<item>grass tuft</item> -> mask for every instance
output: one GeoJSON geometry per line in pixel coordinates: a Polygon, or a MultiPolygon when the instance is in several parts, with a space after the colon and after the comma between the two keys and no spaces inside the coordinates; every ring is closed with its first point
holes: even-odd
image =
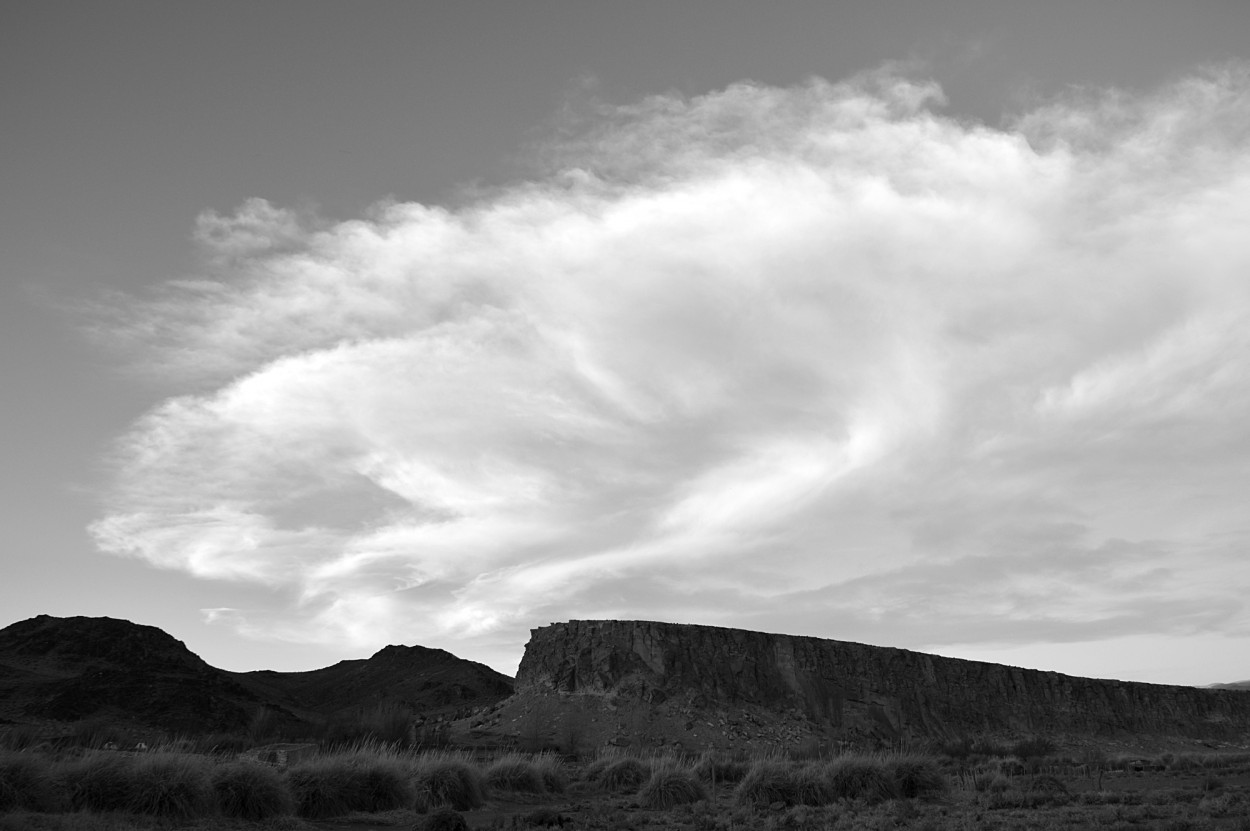
{"type": "Polygon", "coordinates": [[[779,802],[788,805],[798,804],[799,784],[795,775],[798,768],[797,764],[773,760],[761,760],[754,763],[736,789],[736,800],[741,804],[764,806],[779,802]]]}
{"type": "Polygon", "coordinates": [[[432,808],[447,807],[460,811],[479,808],[484,803],[486,784],[482,773],[478,768],[466,761],[450,755],[425,757],[418,765],[414,776],[415,802],[418,810],[428,810],[432,808]]]}
{"type": "Polygon", "coordinates": [[[828,765],[827,772],[834,799],[861,799],[872,805],[898,796],[894,779],[885,761],[879,758],[851,756],[835,760],[828,765]]]}
{"type": "Polygon", "coordinates": [[[216,767],[211,777],[211,784],[221,813],[228,817],[252,821],[259,821],[290,814],[296,809],[290,789],[279,773],[269,766],[254,762],[237,761],[216,767]]]}
{"type": "Polygon", "coordinates": [[[314,758],[289,771],[288,779],[299,815],[309,818],[324,818],[352,812],[377,812],[409,807],[414,802],[414,793],[404,764],[392,755],[349,752],[314,758]]]}
{"type": "Polygon", "coordinates": [[[679,805],[706,800],[708,795],[706,789],[693,772],[675,765],[668,764],[658,766],[638,792],[639,803],[645,808],[667,810],[679,805]]]}
{"type": "Polygon", "coordinates": [[[750,763],[740,760],[727,758],[715,753],[705,753],[694,767],[694,771],[698,778],[713,785],[724,783],[737,784],[746,776],[751,767],[750,763]]]}
{"type": "Polygon", "coordinates": [[[137,758],[132,768],[132,797],[129,809],[136,813],[174,819],[187,819],[213,813],[214,802],[210,779],[209,763],[201,757],[175,753],[159,753],[137,758]]]}
{"type": "Polygon", "coordinates": [[[486,781],[493,790],[497,790],[539,794],[546,791],[541,774],[529,760],[518,756],[509,755],[496,760],[485,770],[486,781]]]}
{"type": "Polygon", "coordinates": [[[78,811],[104,812],[129,810],[134,801],[134,795],[137,789],[130,758],[105,751],[91,753],[68,763],[62,767],[57,778],[67,796],[71,809],[78,811]]]}
{"type": "Polygon", "coordinates": [[[947,788],[946,778],[934,759],[920,756],[902,756],[889,760],[889,769],[895,783],[898,796],[905,798],[925,798],[937,796],[945,792],[947,788]]]}
{"type": "Polygon", "coordinates": [[[62,806],[51,766],[46,757],[8,752],[0,754],[0,812],[19,810],[43,812],[54,812],[62,806]]]}
{"type": "Polygon", "coordinates": [[[647,781],[651,774],[650,765],[637,758],[625,757],[613,761],[604,769],[598,778],[600,783],[605,790],[620,793],[636,793],[641,786],[647,781]]]}

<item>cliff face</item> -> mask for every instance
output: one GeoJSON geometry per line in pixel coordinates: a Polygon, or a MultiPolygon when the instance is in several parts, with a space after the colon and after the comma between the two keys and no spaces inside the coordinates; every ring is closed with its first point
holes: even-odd
{"type": "Polygon", "coordinates": [[[772,710],[801,712],[808,721],[835,735],[938,736],[988,732],[1051,734],[1140,734],[1227,738],[1250,732],[1250,692],[1097,680],[840,641],[704,626],[632,621],[570,621],[533,630],[516,678],[517,691],[613,693],[657,705],[669,700],[705,705],[753,705],[772,710]]]}

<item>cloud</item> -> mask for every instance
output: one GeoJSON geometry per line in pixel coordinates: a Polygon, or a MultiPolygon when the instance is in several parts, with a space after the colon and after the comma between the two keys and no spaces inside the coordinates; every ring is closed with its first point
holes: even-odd
{"type": "Polygon", "coordinates": [[[694,99],[663,97],[594,110],[550,151],[551,172],[458,209],[383,203],[362,219],[328,224],[252,199],[231,216],[206,213],[197,226],[206,273],[131,301],[112,331],[172,393],[117,442],[106,509],[91,529],[101,549],[208,578],[262,583],[289,593],[284,608],[209,610],[212,618],[271,636],[372,646],[391,641],[455,643],[470,656],[524,641],[526,627],[575,616],[650,617],[775,628],[840,638],[848,625],[879,640],[910,646],[1095,639],[1127,633],[1246,632],[1243,493],[1250,492],[1250,248],[1242,226],[1250,207],[1250,74],[1236,66],[1207,72],[1147,95],[1088,91],[1051,102],[1000,130],[943,115],[939,87],[886,72],[783,89],[744,84],[694,99]]]}

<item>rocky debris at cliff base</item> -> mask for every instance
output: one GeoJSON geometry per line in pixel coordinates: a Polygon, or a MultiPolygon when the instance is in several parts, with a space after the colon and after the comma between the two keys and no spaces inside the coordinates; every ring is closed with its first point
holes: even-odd
{"type": "Polygon", "coordinates": [[[665,749],[696,752],[706,750],[749,750],[761,747],[790,748],[830,741],[817,727],[797,712],[775,712],[751,705],[697,706],[687,698],[673,698],[654,704],[619,696],[588,693],[563,693],[531,690],[519,693],[476,715],[453,725],[453,735],[468,742],[497,744],[530,750],[550,749],[568,753],[581,753],[607,746],[641,749],[665,749]]]}

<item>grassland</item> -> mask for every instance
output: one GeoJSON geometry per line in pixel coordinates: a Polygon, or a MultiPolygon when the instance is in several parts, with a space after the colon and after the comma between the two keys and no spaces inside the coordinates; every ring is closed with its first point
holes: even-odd
{"type": "Polygon", "coordinates": [[[456,828],[459,817],[475,830],[550,827],[604,831],[635,829],[698,831],[819,831],[823,829],[1082,829],[1086,828],[1250,831],[1250,752],[1168,753],[1147,757],[1086,751],[1075,756],[1059,752],[1047,741],[1026,743],[959,742],[933,747],[825,754],[799,748],[742,755],[640,755],[609,748],[584,759],[512,752],[478,760],[454,750],[422,751],[374,742],[312,750],[284,766],[240,755],[231,747],[203,748],[183,741],[141,752],[83,747],[0,749],[0,831],[111,831],[123,829],[309,829],[456,828]]]}

